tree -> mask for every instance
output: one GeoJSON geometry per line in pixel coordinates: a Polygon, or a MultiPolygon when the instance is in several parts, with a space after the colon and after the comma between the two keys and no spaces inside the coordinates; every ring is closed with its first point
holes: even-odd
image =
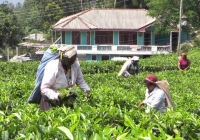
{"type": "MultiPolygon", "coordinates": [[[[157,33],[167,33],[173,30],[177,30],[177,26],[179,23],[179,18],[180,4],[180,0],[146,0],[148,8],[149,8],[149,15],[152,17],[156,18],[156,22],[154,25],[157,33]]],[[[199,29],[200,25],[199,23],[200,21],[200,1],[198,0],[187,0],[183,1],[183,15],[187,16],[188,17],[187,22],[189,27],[190,27],[188,31],[191,31],[192,28],[197,29],[199,29]]]]}
{"type": "Polygon", "coordinates": [[[50,39],[51,35],[52,35],[51,33],[51,29],[54,24],[61,18],[63,17],[63,13],[64,13],[62,9],[54,2],[50,3],[47,3],[49,4],[45,7],[45,11],[46,15],[44,18],[44,25],[43,23],[45,33],[47,33],[46,38],[49,39],[50,39]]]}
{"type": "Polygon", "coordinates": [[[13,11],[9,6],[5,4],[1,4],[0,7],[0,18],[1,16],[0,25],[0,46],[3,50],[8,44],[11,47],[19,43],[20,39],[19,33],[20,31],[20,24],[19,26],[18,21],[16,16],[13,12],[13,11]]]}
{"type": "Polygon", "coordinates": [[[13,3],[8,3],[8,5],[11,9],[15,9],[13,8],[15,7],[13,3]]]}
{"type": "Polygon", "coordinates": [[[145,3],[144,0],[132,0],[132,4],[134,8],[147,8],[145,3]]]}
{"type": "Polygon", "coordinates": [[[15,10],[20,10],[18,9],[22,8],[22,4],[19,2],[18,2],[15,7],[15,10]]]}
{"type": "Polygon", "coordinates": [[[59,6],[54,2],[50,3],[47,3],[49,4],[45,7],[45,11],[46,15],[44,18],[45,19],[44,26],[45,30],[49,29],[50,27],[56,23],[59,19],[63,17],[63,12],[59,6]]]}

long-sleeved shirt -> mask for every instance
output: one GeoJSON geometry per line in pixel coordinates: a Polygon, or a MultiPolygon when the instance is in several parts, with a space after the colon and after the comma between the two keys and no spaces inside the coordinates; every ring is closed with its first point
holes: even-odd
{"type": "Polygon", "coordinates": [[[147,113],[149,113],[150,112],[150,108],[152,108],[156,110],[157,111],[161,111],[162,113],[166,111],[166,106],[165,108],[166,100],[166,99],[164,91],[157,87],[155,87],[153,91],[150,93],[148,93],[148,89],[146,89],[145,98],[146,99],[142,102],[147,105],[146,112],[147,113]]]}
{"type": "Polygon", "coordinates": [[[127,60],[123,65],[118,75],[119,76],[123,75],[124,72],[127,72],[132,75],[137,74],[139,74],[139,64],[138,63],[134,64],[133,64],[131,60],[127,60]]]}
{"type": "Polygon", "coordinates": [[[41,94],[46,96],[51,100],[58,100],[58,96],[59,94],[57,91],[58,89],[63,88],[68,88],[76,84],[78,86],[85,92],[91,89],[89,87],[86,83],[84,79],[84,77],[80,68],[80,65],[77,59],[74,63],[74,64],[71,65],[71,85],[68,84],[69,81],[67,80],[65,72],[59,59],[56,59],[51,61],[45,66],[44,74],[41,85],[41,94]]]}

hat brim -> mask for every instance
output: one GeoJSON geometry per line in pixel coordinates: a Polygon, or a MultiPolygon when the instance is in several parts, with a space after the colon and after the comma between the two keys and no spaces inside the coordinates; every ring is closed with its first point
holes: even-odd
{"type": "Polygon", "coordinates": [[[139,61],[139,59],[130,59],[134,61],[139,61]]]}

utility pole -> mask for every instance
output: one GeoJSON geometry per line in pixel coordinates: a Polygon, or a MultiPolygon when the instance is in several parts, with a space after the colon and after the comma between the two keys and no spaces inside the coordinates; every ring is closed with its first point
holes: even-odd
{"type": "Polygon", "coordinates": [[[180,3],[180,7],[179,20],[179,31],[178,40],[177,53],[178,57],[179,56],[180,50],[181,34],[182,28],[182,17],[183,7],[182,9],[183,5],[183,0],[181,0],[180,3]]]}
{"type": "Polygon", "coordinates": [[[124,8],[126,8],[126,0],[124,0],[124,8]]]}
{"type": "Polygon", "coordinates": [[[114,0],[114,8],[116,8],[116,0],[114,0]]]}
{"type": "Polygon", "coordinates": [[[81,1],[81,10],[83,10],[82,7],[82,0],[81,1]]]}

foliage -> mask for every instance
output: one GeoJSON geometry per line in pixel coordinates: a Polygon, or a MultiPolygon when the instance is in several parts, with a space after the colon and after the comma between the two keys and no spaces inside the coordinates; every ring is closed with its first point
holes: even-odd
{"type": "Polygon", "coordinates": [[[19,42],[21,37],[20,36],[20,24],[19,26],[18,20],[12,9],[11,9],[5,4],[1,4],[0,7],[0,18],[1,16],[0,24],[1,28],[0,29],[0,43],[1,49],[3,49],[8,45],[12,47],[19,42]]]}
{"type": "MultiPolygon", "coordinates": [[[[162,33],[164,33],[172,31],[176,29],[177,29],[177,25],[179,24],[179,18],[180,4],[180,0],[165,0],[161,1],[157,0],[146,0],[147,4],[147,5],[149,8],[149,15],[156,18],[156,22],[155,25],[157,32],[162,33]],[[161,13],[160,11],[162,11],[162,15],[161,13]]],[[[198,0],[194,0],[192,1],[183,1],[183,15],[187,16],[188,18],[187,20],[188,26],[190,29],[191,30],[195,29],[195,30],[199,28],[200,26],[198,23],[198,22],[200,19],[200,15],[198,14],[200,11],[199,7],[200,3],[200,1],[198,0]]]]}
{"type": "Polygon", "coordinates": [[[136,8],[147,8],[145,1],[146,0],[132,0],[132,5],[136,8]]]}
{"type": "Polygon", "coordinates": [[[181,44],[181,50],[184,52],[188,52],[193,46],[193,44],[189,42],[185,42],[181,44]]]}
{"type": "Polygon", "coordinates": [[[61,18],[63,17],[63,12],[61,8],[54,2],[50,3],[47,3],[49,4],[45,7],[45,11],[44,11],[47,15],[44,16],[44,30],[48,30],[52,26],[61,18]]]}
{"type": "Polygon", "coordinates": [[[192,43],[193,43],[193,45],[197,47],[200,46],[200,34],[198,34],[194,39],[192,43]]]}
{"type": "MultiPolygon", "coordinates": [[[[140,59],[139,63],[140,69],[140,71],[145,72],[143,71],[154,72],[169,70],[176,70],[177,68],[177,57],[176,55],[172,53],[173,54],[163,55],[159,55],[151,56],[150,58],[140,59]],[[150,60],[148,59],[152,60],[151,62],[146,60],[150,60]]],[[[89,62],[81,61],[82,70],[84,74],[89,74],[102,73],[119,72],[124,62],[116,61],[111,61],[89,62]]]]}
{"type": "MultiPolygon", "coordinates": [[[[111,71],[106,73],[104,71],[92,74],[84,74],[85,79],[92,90],[93,95],[93,99],[89,101],[85,101],[85,96],[79,88],[74,87],[79,95],[75,104],[74,109],[66,108],[65,106],[58,108],[53,108],[45,112],[39,111],[39,105],[31,104],[27,104],[27,99],[34,87],[36,73],[39,62],[7,63],[0,62],[0,82],[1,86],[0,107],[0,135],[1,139],[59,139],[72,139],[76,140],[83,139],[95,139],[111,140],[115,139],[119,140],[138,139],[154,139],[158,140],[169,139],[173,140],[178,139],[198,139],[200,131],[200,119],[199,100],[200,96],[199,81],[200,71],[199,67],[200,63],[199,58],[200,48],[192,48],[188,53],[188,58],[192,61],[190,70],[181,72],[176,69],[172,70],[158,71],[153,72],[159,79],[168,80],[173,101],[175,105],[174,109],[169,108],[165,114],[161,114],[153,111],[149,114],[145,114],[144,109],[138,110],[137,106],[140,101],[144,99],[145,87],[143,83],[143,79],[150,72],[143,70],[138,78],[134,76],[127,78],[117,77],[117,71],[112,71],[110,66],[114,66],[114,69],[123,64],[118,62],[111,61],[93,62],[81,62],[81,68],[89,70],[95,66],[101,65],[106,69],[111,71]]],[[[177,59],[176,54],[161,56],[154,56],[140,61],[144,66],[144,63],[149,65],[154,62],[160,65],[177,65],[177,59]]]]}

